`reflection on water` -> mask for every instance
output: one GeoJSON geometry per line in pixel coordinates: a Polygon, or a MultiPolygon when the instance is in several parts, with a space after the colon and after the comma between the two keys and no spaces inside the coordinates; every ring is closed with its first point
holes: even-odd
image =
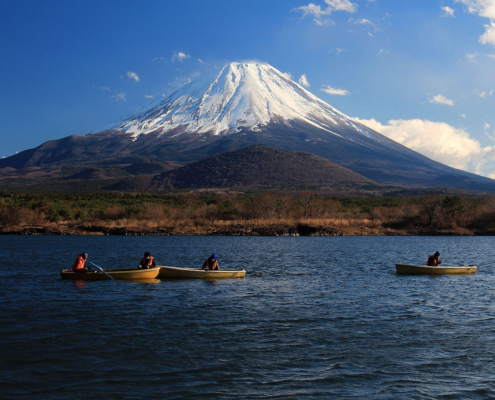
{"type": "Polygon", "coordinates": [[[88,285],[87,285],[85,281],[78,280],[74,280],[75,285],[81,289],[87,288],[90,286],[88,285]]]}
{"type": "Polygon", "coordinates": [[[10,237],[0,237],[0,308],[2,345],[0,349],[0,398],[22,399],[71,398],[223,398],[374,398],[378,399],[417,398],[494,398],[493,379],[495,344],[495,276],[493,272],[494,248],[492,238],[372,237],[301,238],[229,237],[10,237]],[[199,265],[207,255],[216,252],[223,268],[247,270],[246,278],[212,281],[190,280],[103,281],[85,282],[60,279],[59,271],[68,267],[83,248],[98,265],[125,268],[134,265],[144,251],[151,251],[157,260],[184,267],[199,265]],[[478,264],[477,275],[453,276],[400,276],[395,273],[394,263],[423,264],[436,249],[448,265],[478,264]]]}

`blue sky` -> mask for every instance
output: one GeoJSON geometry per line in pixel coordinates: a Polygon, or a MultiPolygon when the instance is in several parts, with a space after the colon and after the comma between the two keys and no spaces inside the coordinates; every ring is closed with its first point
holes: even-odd
{"type": "Polygon", "coordinates": [[[4,0],[0,6],[0,46],[2,58],[0,65],[0,157],[40,145],[47,140],[98,131],[121,118],[147,108],[150,103],[162,99],[190,80],[232,61],[259,60],[290,74],[310,91],[339,110],[417,151],[446,164],[495,178],[495,0],[266,0],[208,1],[176,0],[114,1],[4,0]]]}

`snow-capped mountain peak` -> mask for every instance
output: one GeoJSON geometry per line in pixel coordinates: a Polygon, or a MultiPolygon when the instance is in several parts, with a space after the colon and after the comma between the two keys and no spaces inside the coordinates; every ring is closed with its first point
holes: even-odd
{"type": "MultiPolygon", "coordinates": [[[[276,121],[290,126],[292,121],[300,120],[338,136],[334,128],[339,125],[346,125],[361,130],[352,120],[315,96],[281,72],[267,64],[252,62],[235,62],[225,66],[218,74],[208,75],[186,85],[147,112],[128,118],[113,128],[130,134],[135,137],[160,129],[165,132],[177,128],[177,134],[188,133],[212,133],[216,135],[232,134],[242,129],[256,131],[271,122],[276,121]]],[[[369,137],[369,132],[361,132],[369,137]]]]}

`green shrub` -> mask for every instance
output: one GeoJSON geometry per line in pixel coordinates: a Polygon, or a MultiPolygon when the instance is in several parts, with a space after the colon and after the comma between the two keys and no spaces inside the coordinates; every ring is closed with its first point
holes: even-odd
{"type": "Polygon", "coordinates": [[[74,218],[74,214],[71,208],[66,204],[55,203],[48,206],[46,210],[47,216],[51,221],[56,222],[63,220],[70,220],[74,218]]]}

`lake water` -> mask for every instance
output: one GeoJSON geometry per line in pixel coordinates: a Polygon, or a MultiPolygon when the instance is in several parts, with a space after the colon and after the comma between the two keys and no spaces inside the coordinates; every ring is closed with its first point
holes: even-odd
{"type": "Polygon", "coordinates": [[[130,399],[147,398],[170,399],[352,399],[483,399],[495,397],[495,238],[487,237],[110,237],[0,236],[0,338],[0,399],[130,399]],[[198,267],[210,253],[217,252],[221,268],[246,268],[246,278],[210,282],[194,280],[135,282],[74,282],[60,279],[59,270],[70,267],[78,252],[88,251],[90,260],[104,268],[136,266],[145,251],[150,251],[161,265],[198,267]],[[476,276],[397,276],[394,262],[421,264],[437,249],[448,265],[475,263],[480,267],[476,276]]]}

